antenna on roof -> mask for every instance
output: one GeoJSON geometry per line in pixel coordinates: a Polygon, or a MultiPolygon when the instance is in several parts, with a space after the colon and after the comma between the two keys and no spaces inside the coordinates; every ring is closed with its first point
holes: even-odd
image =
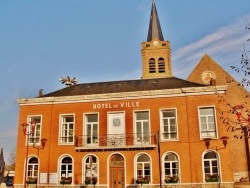
{"type": "Polygon", "coordinates": [[[70,86],[75,84],[79,81],[74,77],[72,80],[68,75],[66,78],[61,77],[59,80],[61,83],[67,85],[65,86],[70,86]]]}

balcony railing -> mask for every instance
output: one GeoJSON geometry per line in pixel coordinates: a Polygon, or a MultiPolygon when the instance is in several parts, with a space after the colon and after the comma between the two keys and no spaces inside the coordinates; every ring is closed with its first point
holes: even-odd
{"type": "Polygon", "coordinates": [[[144,149],[154,149],[157,145],[157,134],[148,133],[144,133],[142,134],[130,134],[132,135],[124,134],[116,134],[100,135],[96,136],[90,135],[81,135],[75,136],[75,149],[78,151],[99,150],[117,150],[117,149],[121,150],[144,149]]]}

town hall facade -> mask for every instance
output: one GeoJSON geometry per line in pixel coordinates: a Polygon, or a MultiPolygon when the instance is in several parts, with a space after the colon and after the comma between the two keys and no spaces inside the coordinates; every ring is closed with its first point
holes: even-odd
{"type": "Polygon", "coordinates": [[[230,188],[234,187],[234,170],[232,166],[231,144],[227,141],[230,136],[218,114],[218,109],[225,109],[223,105],[218,102],[218,96],[225,96],[227,85],[218,85],[212,80],[207,84],[198,83],[173,77],[172,69],[170,42],[164,39],[154,0],[152,2],[150,20],[147,41],[141,44],[142,69],[142,78],[137,80],[123,80],[107,82],[83,83],[68,86],[60,90],[30,98],[18,98],[19,109],[19,118],[15,174],[15,187],[31,186],[44,187],[59,187],[63,186],[78,187],[94,186],[98,188],[123,188],[128,187],[132,188],[141,186],[156,187],[170,186],[175,187],[201,187],[205,185],[209,188],[222,186],[230,188]]]}

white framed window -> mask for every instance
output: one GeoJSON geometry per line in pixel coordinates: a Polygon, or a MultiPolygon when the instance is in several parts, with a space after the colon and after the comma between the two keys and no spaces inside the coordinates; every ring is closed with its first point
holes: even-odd
{"type": "Polygon", "coordinates": [[[28,159],[27,168],[27,174],[26,183],[29,184],[35,184],[39,182],[37,182],[38,180],[38,167],[39,169],[38,158],[36,157],[32,157],[28,159]]]}
{"type": "Polygon", "coordinates": [[[203,157],[203,166],[204,178],[206,182],[218,182],[220,177],[219,176],[219,161],[217,153],[213,151],[208,151],[203,157]]]}
{"type": "Polygon", "coordinates": [[[86,144],[98,144],[98,124],[99,126],[98,118],[98,114],[85,114],[85,124],[86,140],[86,144]]]}
{"type": "Polygon", "coordinates": [[[165,183],[175,183],[179,182],[179,161],[178,157],[175,153],[171,152],[170,152],[166,154],[163,160],[163,166],[164,172],[163,170],[164,179],[165,183]]]}
{"type": "Polygon", "coordinates": [[[88,155],[84,160],[84,168],[83,166],[84,172],[84,182],[86,185],[90,184],[94,185],[97,184],[98,180],[98,162],[96,156],[92,155],[88,155]]]}
{"type": "Polygon", "coordinates": [[[73,165],[72,158],[68,156],[63,157],[60,161],[60,174],[59,178],[60,178],[59,180],[60,184],[72,184],[73,174],[73,165]]]}
{"type": "Polygon", "coordinates": [[[73,143],[74,139],[73,140],[74,136],[74,115],[62,115],[61,117],[60,134],[60,143],[67,144],[73,143]]]}
{"type": "Polygon", "coordinates": [[[136,142],[139,143],[146,143],[150,142],[150,138],[149,125],[149,112],[147,111],[138,111],[134,113],[135,120],[135,124],[136,142]]]}
{"type": "Polygon", "coordinates": [[[32,132],[31,128],[32,130],[31,122],[35,121],[36,123],[36,125],[34,129],[34,133],[33,135],[31,134],[28,135],[28,144],[31,145],[31,144],[34,145],[34,144],[38,145],[40,144],[41,136],[41,126],[42,128],[41,116],[29,116],[28,120],[29,124],[29,126],[27,128],[28,133],[31,133],[32,132]]]}
{"type": "Polygon", "coordinates": [[[199,116],[200,130],[200,134],[201,138],[217,138],[216,123],[215,112],[215,108],[213,107],[199,107],[199,116]]]}
{"type": "Polygon", "coordinates": [[[178,136],[177,129],[177,122],[176,109],[164,109],[166,110],[161,110],[161,120],[162,140],[177,140],[178,136]]]}
{"type": "Polygon", "coordinates": [[[137,157],[136,162],[136,183],[139,183],[139,181],[146,181],[151,182],[151,166],[150,157],[146,154],[141,154],[137,157]]]}

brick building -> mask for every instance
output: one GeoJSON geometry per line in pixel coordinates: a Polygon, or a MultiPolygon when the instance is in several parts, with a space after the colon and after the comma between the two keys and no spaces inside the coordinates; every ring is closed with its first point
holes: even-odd
{"type": "Polygon", "coordinates": [[[19,116],[18,137],[17,142],[15,187],[21,187],[25,184],[41,187],[82,186],[95,185],[95,187],[110,187],[114,188],[137,187],[145,184],[149,187],[160,187],[170,185],[174,187],[225,187],[233,187],[234,182],[231,149],[231,143],[226,141],[230,135],[224,127],[216,109],[225,109],[224,105],[218,104],[218,96],[225,96],[227,85],[210,85],[192,82],[174,77],[172,73],[170,42],[164,40],[155,4],[153,0],[147,41],[142,43],[142,79],[134,80],[125,80],[109,82],[87,83],[73,85],[51,93],[43,94],[33,98],[22,98],[18,99],[20,111],[19,116]],[[40,140],[47,142],[44,148],[40,140]]]}
{"type": "MultiPolygon", "coordinates": [[[[211,77],[216,81],[217,85],[228,85],[227,91],[225,97],[224,106],[225,102],[229,104],[224,114],[226,113],[230,121],[232,121],[229,126],[224,127],[230,132],[229,142],[231,143],[231,151],[233,159],[234,178],[235,182],[238,182],[249,178],[250,165],[249,146],[248,134],[246,139],[243,132],[242,134],[242,130],[236,130],[233,128],[240,128],[240,126],[244,126],[245,123],[238,123],[237,118],[234,112],[232,112],[232,107],[239,105],[244,105],[243,117],[247,118],[248,110],[250,107],[249,98],[245,96],[249,96],[249,92],[243,87],[228,73],[214,60],[206,53],[199,62],[192,72],[188,77],[187,80],[203,84],[209,84],[211,77]]],[[[249,122],[246,123],[249,124],[249,122]]]]}

